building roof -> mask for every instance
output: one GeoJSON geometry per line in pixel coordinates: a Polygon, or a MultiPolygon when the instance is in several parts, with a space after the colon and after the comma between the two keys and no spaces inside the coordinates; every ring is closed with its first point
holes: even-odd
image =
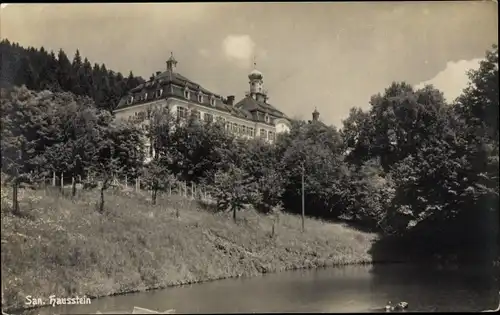
{"type": "Polygon", "coordinates": [[[261,79],[263,78],[263,74],[259,71],[257,69],[253,69],[248,76],[250,80],[251,79],[261,79]]]}
{"type": "MultiPolygon", "coordinates": [[[[192,94],[196,97],[189,100],[196,102],[198,93],[202,93],[206,96],[212,96],[217,99],[215,108],[220,110],[229,111],[228,105],[224,104],[221,96],[204,88],[199,84],[185,77],[178,73],[167,70],[155,76],[153,80],[148,81],[130,90],[119,102],[116,109],[121,109],[143,103],[152,101],[149,96],[154,96],[154,94],[158,89],[162,88],[164,92],[162,96],[173,96],[184,97],[183,89],[187,87],[192,94]],[[144,91],[148,93],[148,99],[144,100],[139,100],[136,96],[144,95],[144,91]],[[130,96],[134,96],[134,100],[132,104],[128,104],[127,101],[130,96]],[[168,89],[172,85],[182,88],[180,89],[168,89]]],[[[201,103],[201,105],[206,105],[211,106],[209,102],[209,98],[205,97],[205,102],[201,103]]]]}
{"type": "MultiPolygon", "coordinates": [[[[161,98],[176,97],[181,99],[185,98],[184,91],[187,88],[190,92],[189,102],[227,112],[236,117],[254,121],[266,122],[265,117],[267,113],[272,118],[288,118],[285,114],[266,102],[258,101],[250,96],[244,98],[234,105],[230,104],[221,96],[206,89],[199,84],[174,71],[168,70],[160,73],[150,80],[130,90],[126,96],[122,97],[115,109],[122,109],[144,103],[149,103],[161,97],[157,97],[157,92],[162,89],[161,98]],[[204,95],[202,102],[200,103],[198,97],[199,93],[204,95]],[[210,98],[215,98],[215,105],[211,105],[210,98]],[[133,95],[132,103],[128,102],[133,95]]],[[[261,76],[262,74],[255,69],[252,74],[261,76]]],[[[269,123],[273,124],[272,119],[269,123]]]]}
{"type": "Polygon", "coordinates": [[[259,112],[266,113],[273,116],[277,118],[283,118],[288,119],[288,117],[282,112],[276,109],[275,107],[268,103],[258,101],[250,96],[246,96],[245,98],[236,103],[234,107],[245,110],[251,113],[256,118],[255,112],[259,112]]]}

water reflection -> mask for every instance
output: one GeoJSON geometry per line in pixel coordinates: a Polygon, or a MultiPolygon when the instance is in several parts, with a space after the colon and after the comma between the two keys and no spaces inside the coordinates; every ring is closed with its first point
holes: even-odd
{"type": "Polygon", "coordinates": [[[353,266],[315,270],[286,272],[245,279],[233,279],[210,282],[122,296],[110,297],[92,301],[92,305],[41,309],[28,313],[35,314],[46,314],[61,313],[70,314],[85,313],[130,311],[135,305],[160,311],[173,308],[179,313],[296,312],[368,312],[382,309],[390,299],[392,302],[407,301],[410,306],[409,311],[477,311],[496,307],[498,303],[498,285],[493,276],[493,270],[481,267],[467,268],[452,271],[403,265],[379,265],[375,266],[353,266]]]}

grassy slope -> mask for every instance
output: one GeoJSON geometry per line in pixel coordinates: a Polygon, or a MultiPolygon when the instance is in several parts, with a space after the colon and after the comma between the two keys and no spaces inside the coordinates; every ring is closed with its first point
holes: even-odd
{"type": "Polygon", "coordinates": [[[8,210],[9,191],[2,187],[2,280],[4,292],[4,304],[7,308],[24,307],[25,296],[44,297],[54,294],[61,297],[73,295],[103,296],[180,284],[239,276],[250,276],[265,272],[340,264],[370,262],[368,251],[375,236],[356,231],[343,226],[306,218],[306,232],[302,234],[300,217],[280,213],[275,237],[271,236],[274,217],[261,215],[251,210],[238,213],[238,223],[234,223],[229,213],[215,214],[201,210],[196,204],[176,197],[160,200],[158,205],[152,206],[145,196],[134,193],[108,192],[106,198],[106,215],[101,215],[95,209],[98,192],[81,193],[76,201],[61,197],[60,193],[47,191],[26,192],[20,207],[26,217],[21,218],[13,217],[8,210]]]}

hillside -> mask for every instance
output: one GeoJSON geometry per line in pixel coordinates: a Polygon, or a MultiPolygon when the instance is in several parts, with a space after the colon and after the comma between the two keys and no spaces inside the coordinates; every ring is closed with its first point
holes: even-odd
{"type": "Polygon", "coordinates": [[[250,276],[262,273],[291,269],[366,262],[372,261],[368,253],[375,236],[356,231],[343,226],[306,218],[306,231],[302,234],[300,217],[281,213],[277,215],[261,215],[252,210],[241,211],[236,224],[229,213],[213,213],[200,207],[196,202],[176,197],[160,197],[157,204],[152,206],[147,196],[135,193],[120,191],[108,192],[106,198],[107,206],[105,214],[101,215],[95,208],[98,192],[80,192],[76,201],[63,197],[57,190],[35,191],[20,191],[22,217],[15,217],[10,212],[11,190],[2,186],[2,269],[4,289],[4,304],[7,308],[22,307],[26,295],[43,296],[54,294],[59,296],[84,295],[96,297],[195,282],[239,276],[250,276]],[[273,237],[273,223],[276,231],[273,237]]]}

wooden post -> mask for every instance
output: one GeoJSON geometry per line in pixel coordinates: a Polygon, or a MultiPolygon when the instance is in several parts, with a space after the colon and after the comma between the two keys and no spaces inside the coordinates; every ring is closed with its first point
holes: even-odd
{"type": "Polygon", "coordinates": [[[53,172],[52,184],[54,188],[55,186],[56,188],[56,172],[53,172]]]}
{"type": "Polygon", "coordinates": [[[171,196],[172,192],[172,186],[170,182],[169,184],[169,196],[171,196]]]}
{"type": "Polygon", "coordinates": [[[140,180],[141,182],[140,177],[138,177],[138,182],[137,180],[138,185],[138,189],[137,187],[138,191],[139,191],[141,187],[140,184],[140,180]]]}
{"type": "Polygon", "coordinates": [[[304,225],[305,217],[305,204],[304,187],[304,175],[305,169],[304,171],[304,167],[302,164],[302,230],[304,233],[305,229],[305,223],[304,225]]]}
{"type": "Polygon", "coordinates": [[[72,185],[73,187],[75,183],[75,179],[73,176],[72,178],[72,185]]]}
{"type": "Polygon", "coordinates": [[[127,175],[125,175],[125,188],[129,188],[127,186],[128,184],[127,175]]]}
{"type": "Polygon", "coordinates": [[[64,188],[64,174],[65,173],[61,172],[60,184],[61,190],[64,188]]]}
{"type": "Polygon", "coordinates": [[[195,193],[194,184],[195,183],[191,182],[191,198],[194,199],[195,197],[195,193]]]}

